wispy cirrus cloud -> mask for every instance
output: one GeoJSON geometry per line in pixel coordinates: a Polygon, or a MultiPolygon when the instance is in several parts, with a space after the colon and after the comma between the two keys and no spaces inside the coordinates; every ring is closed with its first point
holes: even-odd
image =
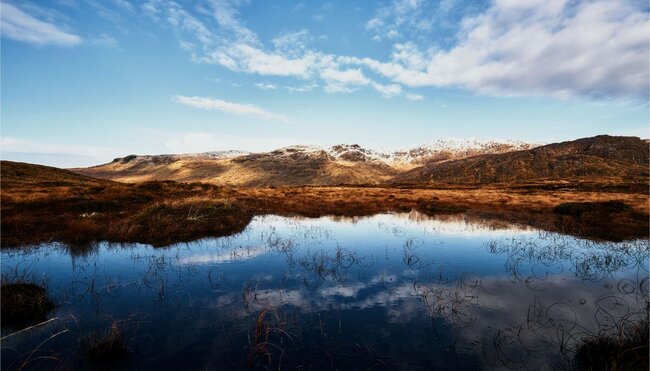
{"type": "Polygon", "coordinates": [[[60,26],[47,21],[40,20],[17,7],[8,3],[2,2],[0,5],[0,28],[2,36],[10,39],[37,45],[45,45],[74,46],[82,43],[82,38],[65,30],[60,26]]]}
{"type": "Polygon", "coordinates": [[[284,115],[276,114],[265,110],[252,104],[245,104],[229,102],[224,100],[198,96],[185,96],[177,95],[172,98],[176,102],[188,106],[201,109],[210,110],[216,110],[236,115],[245,116],[268,121],[283,122],[287,122],[290,120],[284,115]]]}

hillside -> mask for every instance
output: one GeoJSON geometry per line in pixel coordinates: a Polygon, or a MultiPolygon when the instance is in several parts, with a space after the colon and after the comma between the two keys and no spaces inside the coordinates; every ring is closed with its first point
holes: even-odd
{"type": "Polygon", "coordinates": [[[404,151],[384,152],[366,149],[358,145],[339,145],[328,148],[293,146],[265,153],[249,153],[237,151],[201,153],[200,154],[127,156],[99,166],[72,170],[78,173],[98,178],[129,182],[168,180],[251,187],[308,185],[321,186],[344,184],[355,185],[406,184],[483,184],[540,180],[573,180],[577,178],[618,183],[648,182],[648,142],[635,137],[598,136],[560,143],[538,146],[521,142],[504,142],[471,140],[439,141],[404,151]]]}
{"type": "Polygon", "coordinates": [[[396,176],[403,172],[423,165],[443,162],[483,154],[493,154],[532,148],[537,145],[516,141],[493,141],[473,139],[465,140],[439,140],[408,150],[392,151],[378,151],[364,148],[358,145],[337,145],[327,148],[297,145],[262,153],[248,153],[239,151],[213,152],[194,154],[164,155],[132,155],[116,159],[109,163],[89,168],[73,169],[73,171],[98,178],[129,182],[160,180],[172,180],[186,182],[204,182],[223,185],[250,186],[365,184],[380,184],[389,182],[396,176]]]}
{"type": "Polygon", "coordinates": [[[263,188],[225,187],[199,183],[163,182],[123,183],[94,179],[51,167],[5,161],[0,161],[2,175],[0,211],[2,218],[0,247],[9,247],[38,244],[43,242],[62,241],[82,253],[99,241],[150,243],[159,246],[206,237],[228,235],[243,230],[254,216],[268,214],[315,217],[327,215],[348,216],[374,215],[378,213],[418,211],[430,215],[462,213],[477,217],[528,225],[538,228],[596,239],[617,240],[645,237],[648,232],[648,199],[647,186],[632,193],[626,187],[610,189],[605,187],[585,188],[583,183],[575,183],[558,191],[543,184],[504,184],[469,187],[461,184],[457,187],[394,187],[316,186],[263,188]]]}
{"type": "Polygon", "coordinates": [[[537,147],[532,149],[500,154],[490,154],[439,163],[431,163],[408,171],[395,177],[394,182],[421,183],[437,182],[452,183],[494,183],[536,180],[560,180],[584,177],[607,178],[617,178],[629,181],[637,179],[647,182],[649,170],[648,142],[635,137],[613,137],[604,135],[537,147]]]}
{"type": "Polygon", "coordinates": [[[46,166],[10,161],[2,161],[0,167],[0,180],[3,190],[10,188],[22,186],[24,184],[32,187],[36,185],[45,187],[52,186],[80,186],[78,185],[91,186],[105,184],[107,181],[86,176],[67,170],[46,166]]]}

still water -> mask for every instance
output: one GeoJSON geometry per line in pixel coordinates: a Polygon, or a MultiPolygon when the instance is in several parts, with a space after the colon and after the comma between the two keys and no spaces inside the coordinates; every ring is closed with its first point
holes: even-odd
{"type": "MultiPolygon", "coordinates": [[[[114,322],[122,331],[130,355],[105,369],[247,369],[560,369],[570,367],[571,357],[581,338],[588,334],[614,332],[618,324],[647,316],[649,241],[641,240],[618,243],[599,243],[548,232],[457,216],[431,218],[414,212],[358,218],[290,218],[274,216],[259,216],[240,234],[157,248],[146,245],[121,245],[101,243],[82,253],[54,243],[25,250],[3,250],[1,265],[6,280],[21,276],[44,285],[58,306],[49,316],[57,319],[26,334],[11,337],[2,342],[2,369],[34,368],[86,369],[90,367],[83,355],[83,336],[94,331],[106,331],[114,322]]],[[[2,337],[14,331],[3,328],[2,337]]]]}

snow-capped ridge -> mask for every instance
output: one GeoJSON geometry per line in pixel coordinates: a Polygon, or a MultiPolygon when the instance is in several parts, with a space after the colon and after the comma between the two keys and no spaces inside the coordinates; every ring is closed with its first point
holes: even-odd
{"type": "Polygon", "coordinates": [[[188,159],[234,159],[241,156],[257,155],[274,156],[279,158],[299,155],[310,156],[327,156],[333,160],[343,162],[375,162],[399,167],[420,165],[427,162],[437,162],[457,159],[484,154],[493,154],[530,149],[542,145],[541,143],[530,143],[517,140],[491,140],[472,138],[452,138],[434,140],[419,146],[407,149],[393,151],[369,149],[356,144],[339,144],[329,147],[313,145],[294,145],[283,147],[273,151],[261,153],[233,150],[198,153],[158,155],[131,155],[113,160],[125,163],[135,160],[146,163],[162,163],[188,159]]]}

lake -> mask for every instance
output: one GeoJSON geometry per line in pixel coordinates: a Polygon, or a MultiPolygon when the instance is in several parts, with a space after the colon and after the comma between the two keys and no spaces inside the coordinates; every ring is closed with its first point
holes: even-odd
{"type": "MultiPolygon", "coordinates": [[[[413,212],[356,218],[326,217],[313,219],[258,215],[241,234],[156,248],[146,245],[97,244],[86,249],[71,249],[61,244],[47,244],[24,250],[2,250],[2,272],[6,279],[24,277],[45,286],[58,307],[49,316],[57,319],[29,332],[6,338],[2,344],[2,369],[35,368],[88,368],[82,350],[86,334],[105,331],[114,324],[121,329],[130,354],[107,368],[129,369],[405,369],[555,369],[568,367],[580,339],[590,334],[615,332],[617,325],[647,316],[649,241],[599,242],[461,215],[432,217],[413,212]]],[[[4,328],[2,337],[15,330],[4,328]]]]}

